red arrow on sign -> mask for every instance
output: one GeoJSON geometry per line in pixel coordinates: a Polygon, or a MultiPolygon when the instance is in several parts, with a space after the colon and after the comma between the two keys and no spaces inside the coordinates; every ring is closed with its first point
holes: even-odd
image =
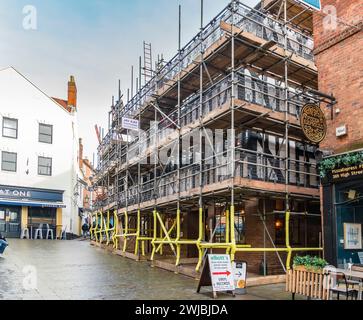
{"type": "Polygon", "coordinates": [[[229,276],[231,273],[228,271],[224,272],[214,272],[213,275],[225,275],[229,276]]]}

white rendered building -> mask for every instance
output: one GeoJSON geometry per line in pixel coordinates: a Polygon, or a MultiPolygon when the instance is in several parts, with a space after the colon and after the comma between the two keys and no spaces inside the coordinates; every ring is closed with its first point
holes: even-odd
{"type": "Polygon", "coordinates": [[[77,195],[78,155],[77,91],[73,76],[68,84],[68,100],[54,99],[48,96],[15,69],[11,67],[0,71],[0,166],[0,232],[9,237],[19,237],[22,229],[27,228],[34,231],[40,224],[47,225],[58,235],[63,229],[69,234],[79,235],[80,223],[77,195]]]}

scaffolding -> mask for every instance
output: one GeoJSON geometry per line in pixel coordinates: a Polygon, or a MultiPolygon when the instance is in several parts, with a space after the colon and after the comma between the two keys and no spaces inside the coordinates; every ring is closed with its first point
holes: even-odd
{"type": "MultiPolygon", "coordinates": [[[[222,250],[231,255],[232,260],[240,253],[263,253],[266,266],[266,253],[275,252],[284,270],[290,268],[292,255],[297,252],[321,252],[322,246],[292,247],[290,236],[290,218],[294,214],[293,201],[303,201],[305,206],[319,199],[319,179],[315,157],[317,145],[307,142],[299,122],[301,108],[307,103],[325,104],[330,103],[317,90],[317,70],[314,63],[313,44],[307,20],[313,14],[303,7],[297,14],[310,16],[302,20],[290,15],[296,8],[289,0],[263,1],[253,9],[239,1],[234,0],[205,26],[203,19],[203,0],[201,0],[201,23],[199,33],[182,48],[181,43],[181,21],[179,26],[178,52],[169,62],[164,63],[155,70],[150,70],[151,45],[144,43],[145,61],[142,68],[140,58],[136,92],[124,106],[120,93],[118,102],[112,104],[112,119],[109,131],[98,148],[99,162],[97,173],[93,178],[94,186],[105,190],[105,198],[98,202],[91,234],[96,242],[112,244],[114,249],[133,253],[138,259],[141,255],[155,261],[164,256],[173,257],[176,266],[180,266],[188,248],[194,247],[195,269],[199,271],[207,251],[222,250]],[[248,243],[242,243],[240,226],[244,223],[240,213],[248,199],[260,199],[264,209],[259,213],[263,226],[263,247],[254,247],[248,243]],[[276,245],[266,225],[266,202],[270,198],[284,201],[285,244],[276,245]],[[131,131],[122,127],[122,118],[138,120],[139,131],[131,131]],[[222,146],[216,146],[217,137],[223,140],[222,146]],[[282,262],[281,252],[286,253],[286,263],[282,262]],[[273,246],[266,246],[267,238],[273,246]],[[301,20],[301,29],[295,22],[301,20]],[[142,85],[142,76],[147,84],[142,85]],[[218,223],[216,213],[220,214],[218,223]]],[[[181,19],[181,7],[179,7],[179,22],[181,19]]]]}

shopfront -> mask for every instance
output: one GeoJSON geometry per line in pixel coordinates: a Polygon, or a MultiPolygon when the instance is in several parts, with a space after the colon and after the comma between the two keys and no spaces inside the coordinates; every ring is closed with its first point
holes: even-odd
{"type": "Polygon", "coordinates": [[[22,208],[18,206],[6,206],[0,205],[0,233],[5,236],[9,238],[15,237],[19,237],[20,236],[21,228],[21,212],[22,208]]]}
{"type": "Polygon", "coordinates": [[[325,164],[329,164],[331,169],[326,170],[323,181],[324,240],[325,256],[328,261],[332,264],[342,267],[350,262],[357,264],[363,264],[362,227],[363,229],[363,161],[354,154],[348,154],[343,156],[345,160],[340,160],[336,157],[329,158],[329,163],[325,159],[325,164]]]}
{"type": "Polygon", "coordinates": [[[56,233],[59,228],[62,228],[62,209],[66,207],[63,203],[63,191],[7,186],[0,186],[0,231],[6,238],[16,238],[20,237],[22,229],[28,228],[32,238],[36,229],[40,227],[45,229],[49,227],[56,233]]]}

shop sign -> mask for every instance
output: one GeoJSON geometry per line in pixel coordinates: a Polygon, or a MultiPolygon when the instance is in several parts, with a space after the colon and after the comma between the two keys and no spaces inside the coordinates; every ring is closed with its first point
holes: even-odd
{"type": "Polygon", "coordinates": [[[236,289],[236,294],[240,293],[244,295],[246,287],[247,269],[247,263],[245,262],[239,261],[235,261],[234,263],[233,261],[234,281],[234,285],[236,289]]]}
{"type": "Polygon", "coordinates": [[[331,173],[333,182],[335,182],[351,178],[363,177],[363,163],[352,166],[340,168],[332,170],[331,173]]]}
{"type": "Polygon", "coordinates": [[[213,290],[213,294],[214,298],[217,298],[217,292],[228,292],[234,294],[235,287],[234,280],[234,274],[231,262],[229,255],[221,254],[208,254],[208,259],[205,261],[197,291],[199,294],[201,287],[206,286],[212,286],[213,290]]]}
{"type": "Polygon", "coordinates": [[[135,119],[132,119],[124,117],[122,119],[122,128],[129,130],[139,130],[139,121],[135,119]]]}
{"type": "Polygon", "coordinates": [[[211,277],[212,281],[213,291],[217,292],[224,291],[234,291],[234,279],[231,262],[229,255],[214,255],[210,254],[208,257],[210,268],[211,277]]]}
{"type": "Polygon", "coordinates": [[[44,190],[38,189],[26,188],[6,186],[0,186],[0,198],[3,199],[31,200],[49,201],[58,202],[63,202],[63,191],[44,190]]]}
{"type": "Polygon", "coordinates": [[[305,105],[302,109],[300,117],[300,121],[302,129],[307,139],[314,143],[320,143],[326,137],[327,131],[327,127],[325,115],[318,105],[309,103],[305,105]]]}

